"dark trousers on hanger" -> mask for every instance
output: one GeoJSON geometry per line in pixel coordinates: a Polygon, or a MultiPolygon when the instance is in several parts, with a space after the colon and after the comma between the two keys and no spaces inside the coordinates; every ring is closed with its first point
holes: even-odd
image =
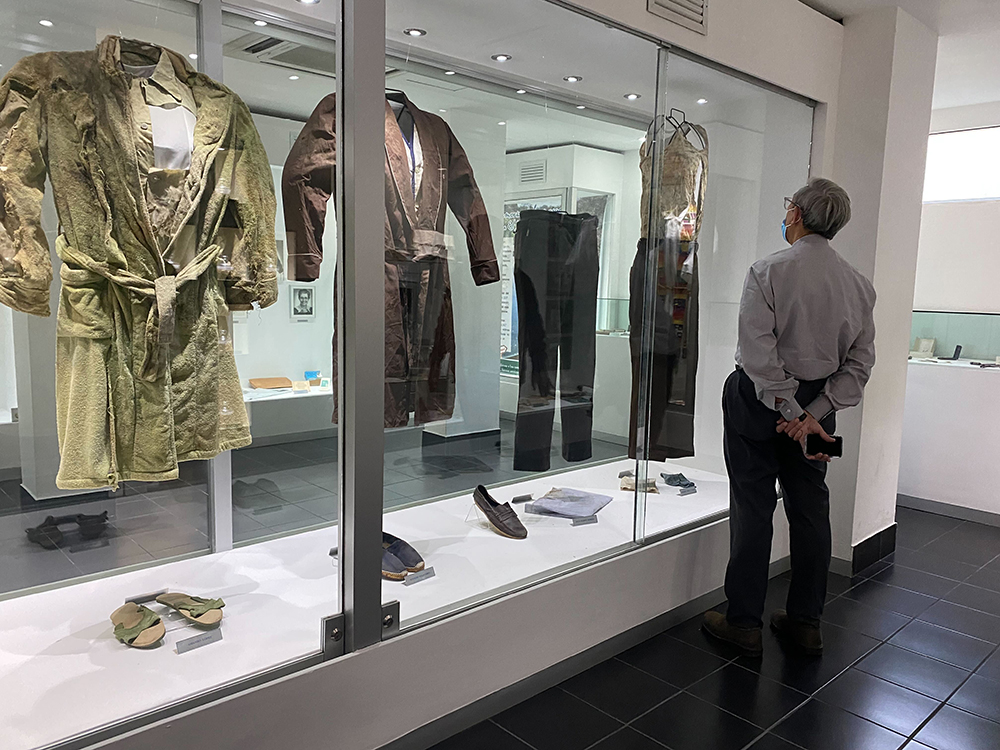
{"type": "MultiPolygon", "coordinates": [[[[754,384],[747,374],[738,368],[726,381],[723,398],[725,460],[730,480],[731,509],[730,514],[731,553],[725,580],[725,590],[728,600],[727,620],[736,626],[758,627],[762,625],[767,587],[773,528],[772,521],[776,506],[776,481],[781,483],[784,510],[790,527],[792,577],[785,608],[790,618],[819,625],[824,605],[831,554],[831,532],[829,514],[829,491],[825,481],[827,465],[806,459],[799,443],[775,431],[780,414],[765,407],[757,397],[754,384]]],[[[796,399],[800,404],[809,404],[822,390],[826,380],[801,382],[796,399]]],[[[829,435],[835,432],[835,417],[831,415],[821,423],[829,435]]]]}
{"type": "Polygon", "coordinates": [[[592,457],[593,388],[595,375],[598,271],[597,218],[589,214],[572,215],[545,211],[522,211],[515,235],[515,281],[519,321],[519,394],[515,429],[513,469],[528,471],[549,470],[558,373],[559,406],[562,431],[562,456],[568,461],[582,461],[592,457]]]}

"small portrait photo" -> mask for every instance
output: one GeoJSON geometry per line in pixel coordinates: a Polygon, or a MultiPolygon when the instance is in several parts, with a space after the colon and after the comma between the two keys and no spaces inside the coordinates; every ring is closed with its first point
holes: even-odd
{"type": "Polygon", "coordinates": [[[305,319],[314,318],[316,314],[315,303],[315,289],[308,286],[291,286],[289,290],[290,294],[291,317],[295,319],[305,319]]]}

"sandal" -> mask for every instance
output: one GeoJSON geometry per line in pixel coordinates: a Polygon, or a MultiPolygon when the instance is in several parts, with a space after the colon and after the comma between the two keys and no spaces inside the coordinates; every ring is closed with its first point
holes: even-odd
{"type": "Polygon", "coordinates": [[[127,646],[138,648],[149,648],[157,644],[165,635],[166,631],[160,617],[150,609],[132,602],[128,602],[112,613],[110,619],[115,626],[114,631],[115,638],[127,646]]]}
{"type": "Polygon", "coordinates": [[[26,529],[26,533],[30,542],[38,544],[45,549],[53,550],[58,549],[64,540],[64,536],[58,527],[56,520],[53,516],[48,516],[39,526],[26,529]]]}
{"type": "Polygon", "coordinates": [[[208,627],[217,626],[223,617],[222,608],[226,605],[222,599],[206,599],[181,593],[166,593],[155,598],[157,602],[174,609],[187,619],[201,626],[208,627]]]}

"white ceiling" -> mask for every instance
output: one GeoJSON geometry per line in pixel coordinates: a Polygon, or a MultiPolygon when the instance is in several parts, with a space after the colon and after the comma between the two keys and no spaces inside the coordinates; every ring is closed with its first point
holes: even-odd
{"type": "Polygon", "coordinates": [[[933,105],[935,109],[941,109],[1000,101],[1000,0],[800,0],[806,4],[837,19],[876,8],[899,6],[941,35],[933,105]]]}

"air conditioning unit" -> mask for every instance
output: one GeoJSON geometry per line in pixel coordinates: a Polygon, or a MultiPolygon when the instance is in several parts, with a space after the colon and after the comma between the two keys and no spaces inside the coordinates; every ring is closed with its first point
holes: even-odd
{"type": "Polygon", "coordinates": [[[708,0],[648,0],[647,11],[702,34],[707,36],[707,12],[708,0]]]}
{"type": "Polygon", "coordinates": [[[544,183],[547,179],[547,160],[542,160],[521,163],[519,170],[519,181],[521,185],[525,184],[544,183]]]}

